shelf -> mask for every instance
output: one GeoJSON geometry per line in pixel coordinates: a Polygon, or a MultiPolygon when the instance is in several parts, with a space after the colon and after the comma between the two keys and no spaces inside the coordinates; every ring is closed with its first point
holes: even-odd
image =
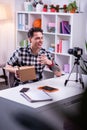
{"type": "Polygon", "coordinates": [[[16,14],[16,45],[19,46],[18,44],[20,44],[21,40],[26,39],[27,37],[27,32],[33,25],[34,20],[38,19],[39,17],[41,20],[41,24],[42,22],[41,28],[42,26],[44,36],[44,40],[43,47],[48,50],[54,49],[54,51],[50,51],[54,56],[55,62],[60,65],[62,70],[64,70],[64,66],[65,64],[69,64],[70,68],[70,70],[69,70],[70,72],[73,65],[73,62],[74,56],[68,54],[68,49],[70,48],[77,47],[75,46],[81,47],[84,51],[85,41],[85,14],[83,13],[74,13],[76,14],[66,13],[42,12],[38,12],[30,11],[32,12],[24,11],[18,11],[16,14]],[[23,24],[23,29],[17,28],[20,27],[20,24],[23,24]],[[66,26],[62,23],[64,23],[65,20],[67,24],[68,23],[66,26]],[[19,15],[22,20],[20,22],[19,15]],[[65,28],[68,27],[68,30],[65,28]],[[28,27],[27,28],[27,29],[24,28],[28,27]],[[26,18],[25,16],[26,14],[26,18]]]}

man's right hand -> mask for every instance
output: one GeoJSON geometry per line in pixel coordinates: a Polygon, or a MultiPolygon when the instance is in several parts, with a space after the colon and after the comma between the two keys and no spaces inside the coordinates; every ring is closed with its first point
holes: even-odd
{"type": "Polygon", "coordinates": [[[14,67],[12,66],[7,64],[5,67],[6,70],[12,73],[14,73],[16,78],[19,79],[20,79],[20,75],[18,69],[20,67],[16,66],[14,67]]]}
{"type": "Polygon", "coordinates": [[[20,74],[18,70],[15,70],[15,77],[20,80],[20,74]]]}

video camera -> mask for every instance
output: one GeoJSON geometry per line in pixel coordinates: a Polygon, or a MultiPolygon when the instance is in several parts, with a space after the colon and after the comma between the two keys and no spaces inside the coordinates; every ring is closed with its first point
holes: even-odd
{"type": "Polygon", "coordinates": [[[75,56],[76,57],[80,58],[83,53],[83,50],[82,49],[78,47],[74,47],[73,49],[69,49],[68,52],[70,54],[75,56]]]}

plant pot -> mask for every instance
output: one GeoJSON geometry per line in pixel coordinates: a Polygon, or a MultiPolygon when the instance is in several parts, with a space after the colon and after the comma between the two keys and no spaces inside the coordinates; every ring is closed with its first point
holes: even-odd
{"type": "Polygon", "coordinates": [[[47,12],[47,8],[43,8],[43,12],[47,12]]]}
{"type": "Polygon", "coordinates": [[[24,10],[27,11],[32,11],[33,10],[32,3],[30,2],[24,2],[24,10]]]}
{"type": "Polygon", "coordinates": [[[70,13],[75,13],[76,11],[76,9],[72,9],[71,11],[70,9],[70,13]]]}
{"type": "Polygon", "coordinates": [[[55,12],[57,11],[53,8],[49,10],[51,11],[49,12],[55,12]]]}
{"type": "Polygon", "coordinates": [[[43,5],[38,3],[36,6],[36,11],[38,12],[42,12],[43,8],[43,5]]]}
{"type": "Polygon", "coordinates": [[[67,13],[67,9],[64,9],[64,13],[67,13]]]}

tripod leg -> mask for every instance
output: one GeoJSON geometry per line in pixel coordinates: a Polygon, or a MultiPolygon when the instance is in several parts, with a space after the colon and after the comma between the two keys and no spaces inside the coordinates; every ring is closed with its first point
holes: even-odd
{"type": "Polygon", "coordinates": [[[78,64],[76,64],[76,82],[78,82],[78,64]]]}
{"type": "Polygon", "coordinates": [[[73,72],[73,70],[75,66],[75,64],[74,64],[72,69],[68,77],[65,81],[64,85],[66,86],[67,82],[68,82],[72,72],[73,72]]]}
{"type": "Polygon", "coordinates": [[[84,88],[84,84],[81,72],[80,65],[79,66],[79,80],[82,85],[83,90],[84,88]]]}

